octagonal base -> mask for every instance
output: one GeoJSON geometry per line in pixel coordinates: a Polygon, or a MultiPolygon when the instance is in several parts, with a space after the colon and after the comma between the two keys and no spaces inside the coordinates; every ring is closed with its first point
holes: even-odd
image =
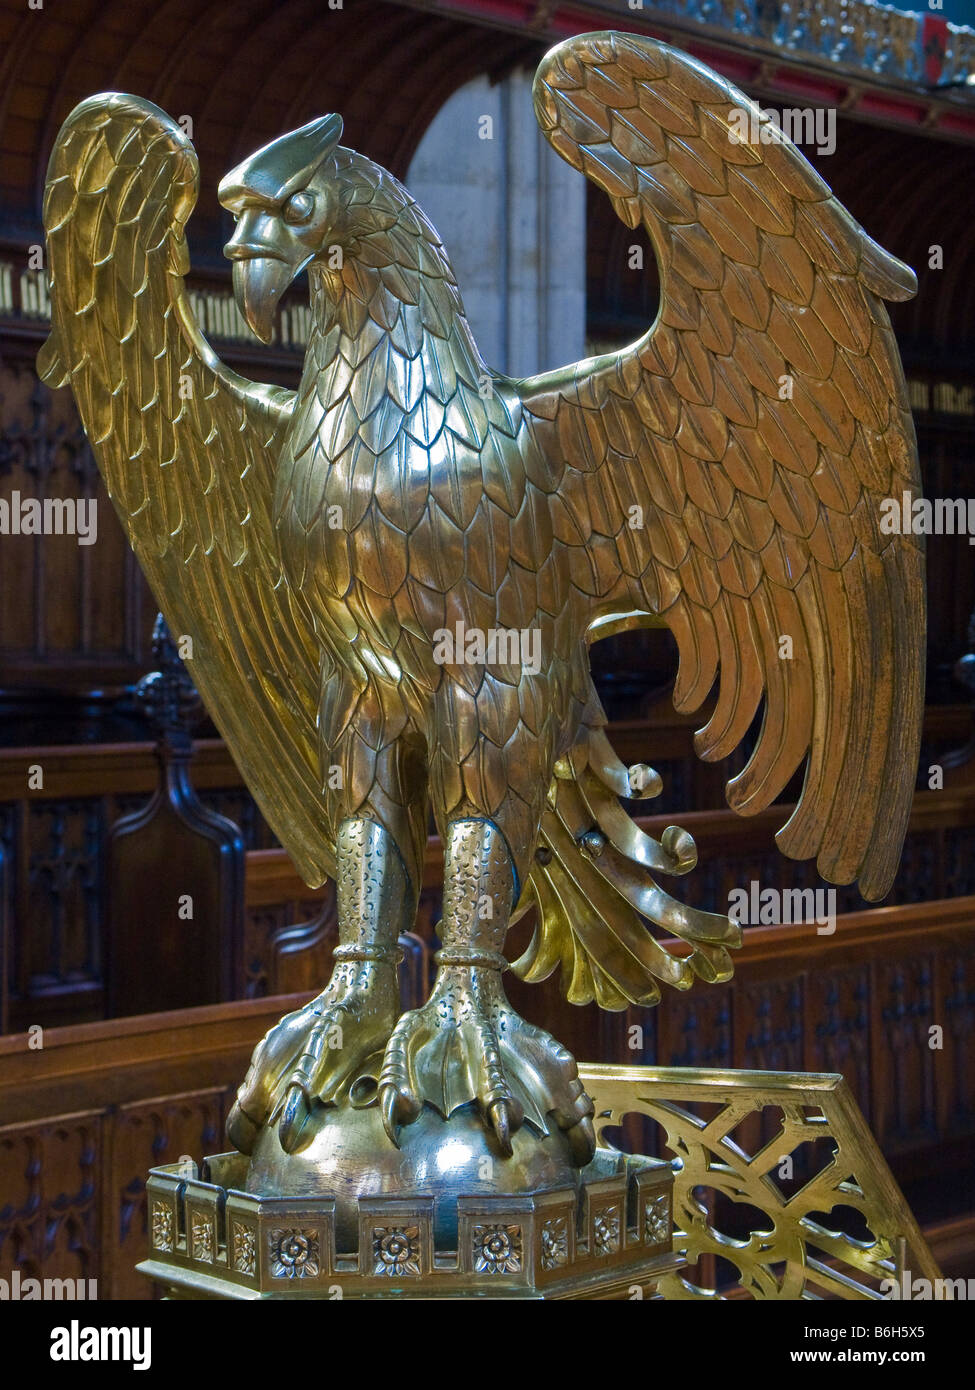
{"type": "Polygon", "coordinates": [[[631,1296],[634,1287],[651,1297],[658,1279],[684,1262],[672,1249],[672,1173],[669,1165],[600,1148],[592,1163],[566,1183],[519,1191],[452,1192],[452,1219],[438,1219],[434,1180],[426,1192],[372,1193],[351,1198],[356,1228],[352,1245],[347,1220],[338,1223],[335,1194],[270,1195],[248,1190],[248,1158],[234,1152],[207,1159],[202,1177],[178,1164],[152,1170],[148,1181],[150,1256],[138,1269],[165,1287],[168,1297],[253,1299],[306,1298],[449,1297],[606,1298],[631,1296]]]}

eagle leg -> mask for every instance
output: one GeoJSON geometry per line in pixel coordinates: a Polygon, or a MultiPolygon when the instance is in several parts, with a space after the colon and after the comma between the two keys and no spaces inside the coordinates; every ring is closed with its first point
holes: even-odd
{"type": "Polygon", "coordinates": [[[399,1128],[416,1120],[427,1102],[446,1118],[463,1104],[476,1103],[486,1124],[494,1131],[502,1154],[512,1156],[512,1133],[527,1121],[542,1134],[549,1134],[552,1122],[567,1132],[574,1161],[582,1167],[594,1153],[593,1107],[581,1084],[574,1057],[550,1035],[528,1023],[513,1010],[504,993],[501,976],[507,964],[501,952],[516,892],[515,873],[505,837],[489,818],[452,821],[445,837],[444,902],[437,978],[427,1003],[400,1017],[387,1046],[379,1084],[379,1095],[384,1124],[392,1142],[399,1144],[399,1128]]]}
{"type": "Polygon", "coordinates": [[[412,927],[417,907],[416,892],[390,833],[370,819],[356,818],[343,821],[336,839],[338,936],[333,974],[324,991],[312,1002],[282,1019],[258,1045],[227,1122],[228,1137],[241,1152],[250,1152],[264,1123],[277,1123],[281,1146],[289,1153],[298,1149],[309,1117],[317,1106],[337,1103],[360,1078],[370,1059],[382,1053],[400,1008],[397,969],[399,935],[412,927]]]}

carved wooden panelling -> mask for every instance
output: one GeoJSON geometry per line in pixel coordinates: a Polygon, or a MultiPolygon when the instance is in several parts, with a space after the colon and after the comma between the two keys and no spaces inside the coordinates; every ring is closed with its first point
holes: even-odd
{"type": "Polygon", "coordinates": [[[802,981],[795,977],[790,979],[768,980],[757,983],[744,980],[736,991],[738,1017],[736,1021],[739,1044],[736,1064],[748,1069],[776,1071],[798,1071],[803,1069],[804,1049],[803,1043],[804,993],[802,981]]]}
{"type": "Polygon", "coordinates": [[[806,978],[806,1009],[811,1029],[808,1034],[809,1048],[805,1064],[813,1071],[841,1073],[846,1077],[864,1113],[869,1117],[871,1105],[870,1066],[870,969],[866,966],[853,969],[810,973],[806,978]]]}
{"type": "Polygon", "coordinates": [[[37,1123],[0,1127],[0,1277],[8,1280],[16,1269],[22,1278],[86,1280],[96,1280],[98,1299],[152,1297],[150,1288],[134,1267],[145,1256],[147,1223],[145,1177],[150,1167],[192,1156],[195,1161],[222,1148],[222,1131],[232,1087],[220,1087],[37,1123]]]}
{"type": "Polygon", "coordinates": [[[290,909],[288,904],[278,904],[269,907],[250,908],[246,911],[244,933],[245,996],[249,998],[263,997],[274,992],[270,986],[270,974],[272,967],[272,943],[278,934],[285,930],[290,920],[290,909]]]}
{"type": "Polygon", "coordinates": [[[40,671],[88,667],[94,672],[98,667],[135,678],[144,666],[155,607],[99,476],[68,392],[52,393],[37,380],[30,366],[0,363],[0,495],[9,503],[13,497],[85,501],[83,530],[89,526],[91,502],[95,504],[94,542],[79,544],[79,534],[4,535],[0,544],[0,662],[8,679],[15,669],[21,681],[40,671]]]}
{"type": "Polygon", "coordinates": [[[950,897],[966,895],[975,892],[975,827],[968,825],[948,826],[944,833],[945,838],[943,884],[940,896],[950,897]]]}
{"type": "Polygon", "coordinates": [[[975,1037],[975,951],[958,949],[946,951],[942,961],[942,981],[943,1067],[941,1125],[946,1132],[970,1132],[975,1125],[975,1069],[972,1065],[973,1041],[975,1037]]]}
{"type": "Polygon", "coordinates": [[[101,854],[104,839],[103,806],[101,800],[73,799],[69,801],[35,802],[28,820],[28,917],[31,924],[21,955],[21,985],[24,994],[33,994],[59,987],[68,990],[83,983],[99,981],[101,968],[102,872],[101,854]]]}
{"type": "Polygon", "coordinates": [[[104,1161],[104,1114],[95,1111],[40,1123],[0,1127],[0,1276],[8,1280],[16,1269],[22,1278],[99,1279],[101,1264],[99,1185],[104,1161]]]}
{"type": "Polygon", "coordinates": [[[229,1088],[218,1088],[120,1107],[111,1119],[112,1143],[106,1198],[105,1237],[114,1253],[109,1285],[104,1296],[111,1298],[146,1298],[146,1281],[136,1273],[135,1265],[148,1254],[148,1222],[145,1181],[149,1168],[186,1159],[197,1164],[206,1155],[221,1151],[226,1147],[222,1132],[229,1102],[229,1088]]]}
{"type": "Polygon", "coordinates": [[[930,1047],[930,1028],[939,1022],[934,1011],[935,957],[923,951],[912,957],[879,961],[875,979],[876,1001],[880,1016],[880,1031],[878,1042],[881,1052],[875,1072],[882,1136],[892,1144],[913,1142],[920,1133],[934,1134],[936,1129],[935,1080],[936,1065],[939,1081],[946,1078],[945,1054],[930,1047]]]}
{"type": "MultiPolygon", "coordinates": [[[[692,1067],[731,1067],[734,1063],[732,1050],[733,1030],[733,999],[731,991],[715,991],[690,992],[673,1002],[673,1006],[662,1013],[658,1011],[659,1052],[655,1060],[662,1063],[692,1067]]],[[[631,1010],[628,1015],[633,1022],[640,1017],[640,1011],[631,1010]]]]}

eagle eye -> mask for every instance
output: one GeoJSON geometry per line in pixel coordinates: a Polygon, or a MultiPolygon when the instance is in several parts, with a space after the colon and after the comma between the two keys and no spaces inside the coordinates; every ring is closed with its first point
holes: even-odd
{"type": "Polygon", "coordinates": [[[285,221],[291,225],[300,225],[308,222],[312,215],[315,205],[314,195],[306,191],[299,191],[292,195],[285,203],[283,207],[283,216],[285,221]]]}

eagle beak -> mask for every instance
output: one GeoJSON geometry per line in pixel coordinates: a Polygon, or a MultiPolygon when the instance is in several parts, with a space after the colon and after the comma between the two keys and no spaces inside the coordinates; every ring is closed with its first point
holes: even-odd
{"type": "Polygon", "coordinates": [[[264,254],[240,256],[240,249],[234,259],[232,277],[235,298],[239,309],[254,334],[267,345],[272,341],[275,314],[281,298],[297,273],[290,263],[276,256],[264,254]]]}

